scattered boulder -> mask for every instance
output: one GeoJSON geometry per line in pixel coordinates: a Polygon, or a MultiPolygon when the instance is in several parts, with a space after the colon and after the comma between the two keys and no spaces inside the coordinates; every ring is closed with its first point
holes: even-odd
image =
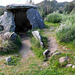
{"type": "Polygon", "coordinates": [[[39,40],[41,46],[43,47],[43,44],[39,31],[32,31],[33,36],[37,39],[35,40],[39,40]]]}
{"type": "Polygon", "coordinates": [[[62,57],[60,58],[59,59],[59,63],[63,63],[67,61],[69,59],[66,57],[62,57]]]}
{"type": "Polygon", "coordinates": [[[10,39],[13,41],[15,41],[17,37],[17,35],[14,31],[13,33],[12,31],[10,39]]]}
{"type": "Polygon", "coordinates": [[[12,58],[10,57],[8,57],[5,59],[6,63],[7,63],[11,62],[12,58]]]}
{"type": "Polygon", "coordinates": [[[48,55],[50,51],[47,49],[43,52],[43,55],[48,55]]]}
{"type": "Polygon", "coordinates": [[[18,55],[16,54],[13,56],[18,57],[18,55]]]}
{"type": "Polygon", "coordinates": [[[4,39],[9,39],[11,35],[11,33],[10,32],[6,32],[4,35],[4,39]]]}
{"type": "Polygon", "coordinates": [[[4,35],[4,39],[6,39],[10,40],[15,41],[17,37],[17,34],[14,32],[6,32],[4,35]]]}
{"type": "Polygon", "coordinates": [[[37,9],[30,8],[32,9],[28,9],[26,13],[27,13],[27,17],[30,22],[31,26],[32,24],[32,29],[37,27],[41,29],[44,28],[45,24],[44,26],[44,22],[37,9]],[[31,14],[31,12],[32,12],[32,13],[31,14]]]}
{"type": "Polygon", "coordinates": [[[75,65],[73,65],[72,68],[75,68],[75,65]]]}
{"type": "Polygon", "coordinates": [[[62,52],[57,52],[53,54],[53,56],[56,55],[62,54],[60,53],[62,52]]]}
{"type": "Polygon", "coordinates": [[[43,52],[43,54],[46,58],[46,60],[50,51],[47,49],[43,52]]]}
{"type": "Polygon", "coordinates": [[[67,64],[66,67],[69,68],[67,67],[72,67],[72,64],[67,64]]]}

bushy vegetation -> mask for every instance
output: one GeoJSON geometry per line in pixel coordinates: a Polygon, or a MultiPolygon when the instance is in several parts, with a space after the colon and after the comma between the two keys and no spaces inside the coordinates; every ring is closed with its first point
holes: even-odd
{"type": "Polygon", "coordinates": [[[74,7],[70,14],[72,15],[75,14],[75,9],[74,7]]]}
{"type": "MultiPolygon", "coordinates": [[[[6,52],[9,53],[7,52],[11,53],[9,52],[13,53],[14,50],[15,52],[19,50],[21,46],[21,40],[19,36],[17,36],[17,38],[15,42],[14,42],[10,40],[5,40],[2,42],[0,42],[1,48],[1,54],[2,52],[6,52]]],[[[2,38],[1,40],[3,40],[2,38]]]]}
{"type": "Polygon", "coordinates": [[[57,38],[62,42],[73,42],[75,45],[75,14],[69,16],[65,19],[67,20],[63,20],[61,25],[56,31],[57,38]]]}
{"type": "Polygon", "coordinates": [[[71,1],[73,2],[69,2],[69,3],[65,5],[65,10],[68,14],[73,10],[75,3],[75,2],[71,1]]]}
{"type": "Polygon", "coordinates": [[[60,3],[55,0],[50,1],[48,0],[49,1],[46,0],[47,1],[46,4],[44,1],[45,1],[45,0],[43,1],[41,2],[36,5],[39,7],[38,9],[43,18],[49,14],[54,12],[55,11],[59,10],[60,13],[64,13],[63,12],[65,8],[65,5],[69,3],[67,2],[62,2],[60,3]],[[46,5],[46,6],[45,8],[45,3],[46,5]],[[46,12],[46,10],[47,10],[47,11],[46,12]]]}
{"type": "Polygon", "coordinates": [[[45,21],[53,23],[60,23],[62,19],[63,15],[60,14],[56,12],[52,13],[48,15],[47,16],[45,19],[45,21]]]}

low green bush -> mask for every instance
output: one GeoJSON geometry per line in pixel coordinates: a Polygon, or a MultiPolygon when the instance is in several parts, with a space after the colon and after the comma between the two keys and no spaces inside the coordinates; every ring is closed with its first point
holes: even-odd
{"type": "Polygon", "coordinates": [[[39,41],[37,40],[33,37],[32,37],[31,41],[32,45],[31,48],[38,58],[43,59],[44,58],[43,54],[44,50],[40,45],[39,41]]]}
{"type": "Polygon", "coordinates": [[[57,27],[56,34],[57,38],[62,42],[69,42],[73,43],[71,42],[75,43],[74,40],[75,42],[75,14],[69,16],[65,19],[67,20],[63,20],[61,25],[60,25],[58,29],[57,27]]]}
{"type": "Polygon", "coordinates": [[[56,12],[52,13],[48,15],[47,16],[45,19],[45,21],[53,23],[60,23],[62,19],[63,15],[60,14],[56,12]]]}

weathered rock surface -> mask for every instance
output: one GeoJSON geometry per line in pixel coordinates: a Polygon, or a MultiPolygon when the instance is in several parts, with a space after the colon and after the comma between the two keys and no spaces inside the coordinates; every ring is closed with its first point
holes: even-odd
{"type": "Polygon", "coordinates": [[[47,48],[43,53],[44,56],[49,54],[49,52],[50,52],[47,48]]]}
{"type": "Polygon", "coordinates": [[[72,68],[75,68],[75,65],[73,65],[72,68]]]}
{"type": "Polygon", "coordinates": [[[18,57],[18,55],[16,54],[13,56],[18,57]]]}
{"type": "Polygon", "coordinates": [[[57,52],[52,55],[57,55],[61,54],[61,52],[57,52]]]}
{"type": "Polygon", "coordinates": [[[41,46],[43,47],[43,44],[39,31],[32,31],[33,36],[37,39],[35,40],[39,40],[41,46]]]}
{"type": "Polygon", "coordinates": [[[28,9],[26,13],[27,13],[27,17],[30,22],[31,26],[32,24],[32,29],[37,27],[41,29],[45,27],[43,26],[45,26],[42,18],[39,13],[37,9],[36,9],[30,8],[32,9],[28,9]]]}
{"type": "Polygon", "coordinates": [[[5,59],[6,63],[8,63],[13,59],[10,57],[8,57],[5,59]]]}
{"type": "Polygon", "coordinates": [[[45,26],[42,18],[39,13],[37,9],[37,6],[33,5],[29,5],[15,4],[10,4],[12,5],[7,5],[6,8],[7,11],[5,12],[4,13],[0,18],[0,25],[3,26],[3,29],[2,26],[0,32],[1,31],[8,32],[12,32],[10,31],[15,32],[16,32],[16,30],[20,32],[21,30],[22,32],[22,30],[26,32],[28,29],[32,29],[36,27],[40,28],[41,29],[45,27],[43,26],[45,26]]]}
{"type": "Polygon", "coordinates": [[[72,64],[67,64],[66,67],[69,68],[67,67],[72,67],[72,64]]]}
{"type": "Polygon", "coordinates": [[[4,12],[4,16],[3,14],[0,18],[0,26],[1,24],[4,28],[4,32],[13,31],[15,31],[15,27],[14,18],[13,14],[10,12],[4,12]]]}
{"type": "Polygon", "coordinates": [[[66,57],[62,57],[60,58],[59,59],[59,63],[63,63],[67,61],[68,58],[66,57]]]}
{"type": "Polygon", "coordinates": [[[37,6],[33,5],[21,4],[10,4],[12,5],[7,5],[6,8],[7,10],[14,9],[21,9],[24,8],[22,9],[34,8],[35,8],[36,10],[37,6]]]}
{"type": "Polygon", "coordinates": [[[18,35],[14,32],[6,32],[4,35],[4,39],[8,39],[14,41],[16,40],[17,36],[18,35]]]}

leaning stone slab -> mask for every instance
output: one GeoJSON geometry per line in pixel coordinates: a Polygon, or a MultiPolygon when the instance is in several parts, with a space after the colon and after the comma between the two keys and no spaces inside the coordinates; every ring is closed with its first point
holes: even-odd
{"type": "Polygon", "coordinates": [[[4,12],[5,13],[1,16],[0,17],[0,25],[4,27],[4,32],[13,31],[15,31],[15,26],[14,17],[12,13],[13,12],[9,12],[8,11],[4,12]]]}
{"type": "Polygon", "coordinates": [[[32,31],[33,36],[37,39],[35,40],[39,40],[41,46],[43,47],[43,44],[39,31],[32,31]]]}
{"type": "Polygon", "coordinates": [[[31,26],[32,24],[32,29],[37,27],[41,29],[44,28],[45,24],[44,26],[44,22],[37,9],[30,8],[32,9],[28,9],[26,13],[27,15],[28,21],[29,19],[31,26]]]}

